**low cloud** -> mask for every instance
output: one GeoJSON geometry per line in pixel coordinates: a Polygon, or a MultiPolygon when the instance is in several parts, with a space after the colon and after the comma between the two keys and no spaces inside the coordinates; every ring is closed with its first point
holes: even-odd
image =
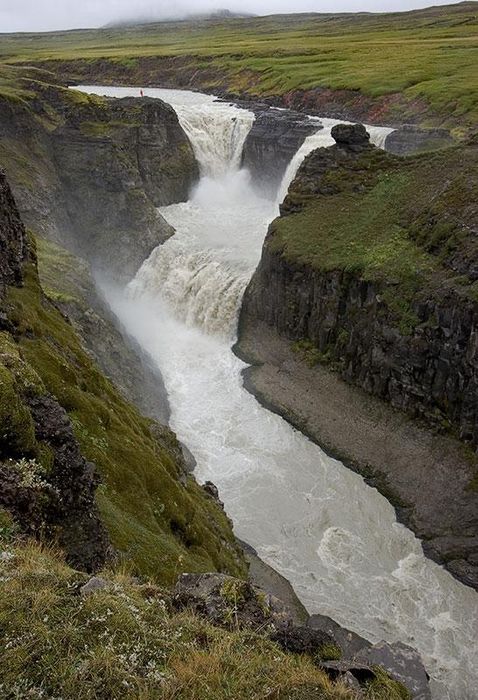
{"type": "Polygon", "coordinates": [[[260,15],[273,13],[306,12],[389,11],[403,10],[435,4],[447,4],[448,0],[429,2],[421,0],[369,0],[365,2],[358,0],[271,0],[232,0],[223,4],[217,0],[177,0],[170,2],[163,0],[138,0],[133,3],[129,0],[74,0],[0,0],[0,32],[25,31],[41,31],[85,27],[97,27],[108,23],[139,18],[168,18],[213,11],[224,8],[238,12],[248,12],[260,15]]]}

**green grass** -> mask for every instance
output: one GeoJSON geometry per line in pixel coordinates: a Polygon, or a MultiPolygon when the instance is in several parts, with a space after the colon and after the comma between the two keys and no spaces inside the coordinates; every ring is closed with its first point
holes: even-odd
{"type": "MultiPolygon", "coordinates": [[[[98,490],[97,499],[102,517],[115,547],[124,561],[130,562],[135,570],[163,583],[170,583],[183,570],[206,571],[222,569],[241,576],[245,574],[245,565],[239,555],[227,517],[212,499],[207,496],[191,477],[182,485],[178,466],[173,455],[177,444],[173,435],[163,431],[154,431],[152,421],[141,416],[101,373],[81,345],[72,327],[52,304],[45,299],[39,284],[36,268],[31,262],[27,267],[24,287],[9,289],[6,309],[15,328],[15,343],[9,334],[2,334],[0,353],[0,379],[2,387],[0,409],[3,430],[1,444],[2,456],[37,458],[41,462],[45,455],[34,438],[32,421],[23,397],[29,392],[50,392],[68,412],[84,456],[96,464],[103,481],[98,490]]],[[[68,255],[43,244],[46,255],[55,256],[64,266],[68,266],[68,255]]]]}
{"type": "Polygon", "coordinates": [[[436,119],[455,125],[468,124],[478,119],[478,16],[476,1],[403,13],[368,15],[300,15],[204,22],[155,24],[138,27],[39,34],[1,35],[0,60],[11,63],[70,61],[69,74],[87,75],[89,63],[91,78],[103,79],[114,72],[126,80],[146,78],[153,81],[170,58],[179,60],[173,67],[171,75],[189,63],[191,71],[205,70],[205,74],[196,79],[205,87],[224,86],[233,91],[246,91],[259,96],[283,94],[296,89],[305,90],[317,87],[352,90],[375,99],[400,94],[400,101],[390,100],[385,116],[392,119],[395,109],[421,115],[423,120],[436,119]]]}
{"type": "MultiPolygon", "coordinates": [[[[306,193],[299,182],[291,186],[288,201],[301,210],[275,220],[266,243],[271,250],[298,264],[304,264],[325,272],[339,270],[384,285],[383,299],[395,314],[404,334],[410,333],[417,321],[410,304],[420,294],[443,291],[448,286],[459,289],[461,294],[474,299],[475,289],[472,279],[452,272],[448,263],[458,251],[463,260],[475,260],[477,244],[472,234],[476,212],[474,195],[478,181],[478,154],[476,145],[403,160],[378,151],[361,156],[352,166],[333,169],[322,178],[321,190],[329,194],[306,193]]],[[[319,360],[314,348],[298,347],[312,363],[319,360]]]]}
{"type": "MultiPolygon", "coordinates": [[[[303,698],[318,700],[359,700],[354,692],[331,682],[310,657],[285,653],[263,633],[215,627],[205,620],[187,611],[175,612],[171,605],[171,592],[153,584],[133,580],[127,572],[119,570],[103,572],[108,587],[86,597],[79,595],[79,589],[89,578],[66,566],[59,552],[28,542],[19,544],[3,522],[0,510],[0,545],[5,554],[0,563],[0,689],[2,700],[57,698],[68,700],[216,700],[287,700],[303,698]]],[[[377,668],[377,680],[359,696],[365,700],[409,700],[405,690],[377,668]]]]}

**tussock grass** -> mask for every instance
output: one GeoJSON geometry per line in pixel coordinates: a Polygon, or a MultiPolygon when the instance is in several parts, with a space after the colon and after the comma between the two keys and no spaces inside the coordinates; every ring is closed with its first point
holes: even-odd
{"type": "Polygon", "coordinates": [[[248,631],[228,631],[214,627],[204,620],[187,612],[178,613],[171,610],[168,593],[154,585],[135,582],[124,572],[105,572],[108,587],[87,597],[79,596],[79,588],[88,578],[66,566],[60,552],[29,542],[10,545],[0,542],[0,546],[9,556],[0,561],[0,696],[6,700],[22,697],[73,700],[207,700],[231,699],[242,700],[314,697],[323,700],[353,700],[354,694],[339,685],[333,685],[309,658],[284,653],[276,645],[265,638],[248,631]],[[310,694],[299,695],[305,687],[310,694]]]}

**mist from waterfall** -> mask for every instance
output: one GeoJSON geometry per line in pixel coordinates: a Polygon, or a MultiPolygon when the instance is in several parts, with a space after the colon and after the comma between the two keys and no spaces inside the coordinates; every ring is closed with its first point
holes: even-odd
{"type": "MultiPolygon", "coordinates": [[[[419,650],[431,676],[435,700],[472,700],[478,683],[478,642],[477,637],[478,595],[423,555],[421,544],[410,531],[397,522],[393,507],[376,491],[277,416],[264,409],[242,386],[241,372],[245,366],[229,349],[236,333],[237,315],[244,289],[257,264],[267,227],[278,211],[277,203],[262,199],[251,186],[248,172],[240,170],[237,154],[253,121],[253,115],[200,94],[175,91],[148,90],[146,94],[159,97],[173,104],[200,160],[202,178],[188,202],[161,208],[161,212],[176,229],[176,235],[152,252],[125,293],[106,289],[113,311],[160,367],[171,400],[172,427],[197,458],[196,478],[215,482],[239,537],[253,545],[262,558],[290,580],[309,612],[325,614],[374,642],[399,640],[419,650]]],[[[290,166],[283,188],[314,144],[327,145],[333,120],[323,120],[325,129],[309,138],[290,166]]],[[[127,89],[95,88],[98,93],[138,94],[127,89]]]]}

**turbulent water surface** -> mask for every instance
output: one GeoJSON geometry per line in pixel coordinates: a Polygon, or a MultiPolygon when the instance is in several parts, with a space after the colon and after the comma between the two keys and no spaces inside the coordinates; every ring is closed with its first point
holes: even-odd
{"type": "MultiPolygon", "coordinates": [[[[245,365],[231,353],[242,294],[258,261],[267,225],[278,213],[277,203],[260,198],[252,189],[247,172],[240,170],[242,145],[253,122],[253,114],[196,93],[150,89],[145,93],[173,104],[192,143],[201,168],[201,180],[188,202],[161,208],[161,212],[176,229],[176,235],[150,255],[124,295],[109,291],[110,303],[120,318],[157,362],[163,374],[171,402],[173,427],[197,458],[197,478],[216,482],[239,537],[254,545],[261,557],[288,578],[308,610],[328,615],[373,641],[403,641],[420,650],[432,679],[433,695],[438,700],[472,700],[478,686],[478,595],[424,556],[419,542],[409,530],[397,523],[392,506],[377,492],[278,417],[261,407],[242,387],[241,371],[245,365]]],[[[315,147],[332,143],[330,130],[335,121],[323,119],[324,129],[308,139],[290,164],[279,194],[281,198],[305,155],[315,147]]],[[[115,96],[137,95],[140,90],[125,88],[83,88],[88,91],[115,96]]],[[[387,131],[374,126],[370,131],[377,146],[382,144],[387,131]]]]}

